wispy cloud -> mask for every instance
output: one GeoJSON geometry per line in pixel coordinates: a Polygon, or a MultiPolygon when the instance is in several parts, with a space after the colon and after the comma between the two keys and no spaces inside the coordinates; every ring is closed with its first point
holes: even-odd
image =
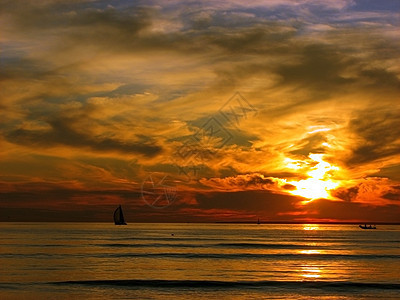
{"type": "MultiPolygon", "coordinates": [[[[136,2],[76,1],[62,2],[49,0],[38,3],[30,1],[3,1],[0,5],[1,47],[0,90],[0,186],[4,207],[41,207],[48,201],[58,201],[56,195],[79,193],[76,197],[64,197],[54,209],[66,209],[67,204],[92,205],[105,186],[109,188],[104,194],[109,205],[128,200],[122,193],[133,193],[140,202],[140,185],[148,172],[167,174],[175,179],[181,198],[170,209],[175,209],[178,220],[193,218],[209,220],[207,214],[233,219],[236,213],[243,218],[255,217],[260,206],[270,208],[269,218],[362,219],[362,212],[373,219],[373,207],[392,218],[389,205],[398,206],[400,135],[399,105],[400,43],[398,1],[370,2],[352,0],[332,1],[155,1],[136,2]],[[189,181],[182,176],[182,167],[189,163],[176,152],[211,119],[215,118],[230,136],[229,142],[214,150],[211,142],[202,140],[196,148],[213,153],[205,159],[190,162],[198,171],[189,181]],[[322,170],[322,163],[312,159],[314,153],[333,168],[317,180],[335,181],[337,188],[329,190],[330,199],[312,201],[306,205],[290,192],[296,188],[296,182],[303,182],[322,170]],[[221,116],[220,109],[238,90],[257,112],[235,124],[221,116]],[[345,208],[360,210],[357,214],[334,215],[329,209],[338,213],[345,208]],[[253,209],[246,209],[246,197],[257,197],[253,209]],[[34,194],[32,202],[26,200],[34,194]]],[[[153,215],[163,219],[162,212],[153,213],[140,203],[140,216],[153,215]]]]}

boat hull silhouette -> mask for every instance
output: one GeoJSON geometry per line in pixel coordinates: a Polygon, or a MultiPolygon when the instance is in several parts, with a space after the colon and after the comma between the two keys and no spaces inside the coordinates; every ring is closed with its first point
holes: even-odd
{"type": "Polygon", "coordinates": [[[368,225],[360,225],[358,226],[362,229],[376,229],[376,226],[368,225]]]}

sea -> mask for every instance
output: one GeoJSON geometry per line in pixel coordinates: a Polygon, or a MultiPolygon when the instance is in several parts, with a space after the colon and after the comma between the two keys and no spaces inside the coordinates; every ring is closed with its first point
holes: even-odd
{"type": "Polygon", "coordinates": [[[0,299],[253,299],[400,299],[400,225],[378,225],[376,230],[364,230],[355,225],[279,224],[174,224],[131,223],[125,226],[103,223],[0,223],[0,299]]]}

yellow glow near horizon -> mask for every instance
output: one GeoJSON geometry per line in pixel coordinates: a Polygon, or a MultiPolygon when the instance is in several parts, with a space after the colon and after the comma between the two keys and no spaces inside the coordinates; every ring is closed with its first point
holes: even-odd
{"type": "Polygon", "coordinates": [[[303,226],[303,230],[319,230],[319,226],[316,224],[306,224],[303,226]]]}
{"type": "MultiPolygon", "coordinates": [[[[329,199],[331,196],[329,191],[336,188],[340,184],[337,182],[335,182],[328,177],[328,172],[334,170],[339,170],[339,168],[328,163],[323,160],[323,154],[310,154],[309,157],[314,161],[318,163],[313,167],[311,171],[307,172],[308,178],[304,180],[288,182],[295,186],[297,190],[290,191],[291,194],[300,196],[306,198],[311,199],[305,203],[307,203],[311,201],[316,199],[323,198],[329,199]]],[[[289,167],[294,164],[292,162],[289,167]]]]}

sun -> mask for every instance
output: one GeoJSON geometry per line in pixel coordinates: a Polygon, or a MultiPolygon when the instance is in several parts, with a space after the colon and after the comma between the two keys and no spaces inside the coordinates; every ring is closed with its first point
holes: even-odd
{"type": "Polygon", "coordinates": [[[325,181],[312,178],[308,178],[310,179],[303,180],[299,182],[291,182],[292,185],[296,186],[297,189],[290,192],[294,195],[296,195],[313,200],[321,198],[329,198],[330,196],[328,191],[336,187],[338,185],[330,181],[325,181]]]}
{"type": "Polygon", "coordinates": [[[309,201],[304,201],[307,203],[313,200],[321,198],[330,199],[331,197],[329,191],[334,189],[338,187],[339,183],[331,178],[332,171],[339,170],[339,168],[330,164],[323,160],[324,154],[310,154],[309,157],[311,160],[317,163],[311,170],[307,172],[308,178],[304,180],[287,182],[297,187],[295,190],[290,191],[291,194],[303,197],[309,199],[309,201]]]}

